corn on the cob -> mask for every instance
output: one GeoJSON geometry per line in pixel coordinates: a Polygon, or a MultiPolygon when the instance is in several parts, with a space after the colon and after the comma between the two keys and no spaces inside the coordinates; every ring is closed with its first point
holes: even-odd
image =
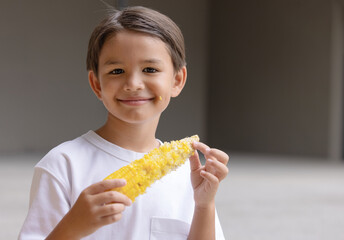
{"type": "Polygon", "coordinates": [[[176,141],[166,142],[158,148],[154,149],[145,155],[140,159],[138,159],[114,172],[105,178],[104,180],[109,179],[125,179],[127,182],[126,186],[119,188],[111,189],[122,193],[127,196],[134,202],[136,197],[145,192],[147,187],[151,186],[155,181],[160,179],[168,173],[182,165],[194,152],[192,145],[192,142],[199,141],[199,137],[196,135],[176,141]]]}

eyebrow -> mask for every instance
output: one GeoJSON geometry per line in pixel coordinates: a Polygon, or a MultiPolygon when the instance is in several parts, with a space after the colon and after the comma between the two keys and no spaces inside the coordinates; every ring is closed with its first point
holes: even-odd
{"type": "Polygon", "coordinates": [[[121,64],[121,62],[120,61],[108,60],[103,64],[108,65],[114,65],[121,64]]]}
{"type": "MultiPolygon", "coordinates": [[[[163,63],[163,61],[159,59],[155,58],[150,58],[152,59],[146,59],[141,61],[141,63],[152,63],[159,64],[163,63]]],[[[122,64],[122,62],[120,61],[112,60],[108,60],[103,64],[108,65],[115,65],[122,64]]]]}
{"type": "Polygon", "coordinates": [[[154,58],[150,59],[147,59],[142,61],[142,63],[159,63],[157,64],[164,62],[162,60],[154,58]]]}

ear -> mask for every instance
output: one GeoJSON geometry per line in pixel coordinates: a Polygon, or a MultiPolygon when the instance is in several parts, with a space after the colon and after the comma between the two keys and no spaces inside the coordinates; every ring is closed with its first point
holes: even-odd
{"type": "Polygon", "coordinates": [[[181,92],[185,85],[187,77],[187,70],[185,66],[184,66],[175,74],[174,79],[174,83],[173,83],[171,96],[173,97],[177,97],[181,92]]]}
{"type": "Polygon", "coordinates": [[[88,74],[89,83],[91,88],[95,94],[98,98],[100,100],[102,100],[101,92],[101,88],[100,83],[95,73],[91,70],[90,70],[88,74]]]}

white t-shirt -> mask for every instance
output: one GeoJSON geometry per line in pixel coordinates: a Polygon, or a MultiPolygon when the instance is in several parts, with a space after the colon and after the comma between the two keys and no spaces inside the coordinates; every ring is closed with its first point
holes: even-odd
{"type": "MultiPolygon", "coordinates": [[[[124,149],[107,141],[92,131],[89,132],[71,141],[66,142],[52,149],[35,167],[33,180],[31,188],[29,210],[18,239],[44,239],[70,209],[76,201],[83,190],[92,184],[100,181],[113,172],[134,160],[143,157],[144,153],[139,153],[124,149]]],[[[190,179],[190,164],[186,163],[151,186],[144,195],[139,196],[131,206],[126,208],[120,221],[105,226],[83,239],[116,239],[125,240],[186,239],[189,231],[192,220],[194,208],[193,191],[190,179]]],[[[217,239],[224,239],[220,224],[216,213],[216,233],[217,239]]]]}

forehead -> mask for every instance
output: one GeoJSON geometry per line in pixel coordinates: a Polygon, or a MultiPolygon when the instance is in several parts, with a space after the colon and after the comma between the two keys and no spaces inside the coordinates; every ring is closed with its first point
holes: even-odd
{"type": "Polygon", "coordinates": [[[168,48],[166,44],[159,38],[149,34],[134,31],[126,30],[122,30],[108,37],[105,42],[100,52],[99,61],[101,65],[104,61],[108,61],[108,59],[112,59],[117,60],[116,58],[122,58],[126,59],[131,58],[152,58],[159,59],[165,61],[172,62],[171,56],[168,48]]]}

